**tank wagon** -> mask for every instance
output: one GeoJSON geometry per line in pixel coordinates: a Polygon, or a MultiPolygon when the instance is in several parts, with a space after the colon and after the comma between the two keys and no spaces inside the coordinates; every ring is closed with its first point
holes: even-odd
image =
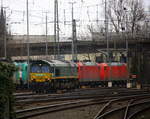
{"type": "Polygon", "coordinates": [[[76,64],[72,62],[62,61],[55,60],[47,61],[43,60],[40,60],[36,61],[32,61],[30,65],[30,85],[33,90],[34,91],[39,92],[43,91],[46,92],[51,90],[60,89],[64,89],[77,88],[78,84],[77,70],[77,66],[76,64]]]}

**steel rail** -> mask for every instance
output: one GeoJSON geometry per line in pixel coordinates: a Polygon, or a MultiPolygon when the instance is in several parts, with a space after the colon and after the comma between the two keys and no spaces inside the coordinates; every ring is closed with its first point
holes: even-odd
{"type": "Polygon", "coordinates": [[[17,111],[17,119],[20,119],[32,117],[40,115],[47,113],[59,111],[64,110],[76,108],[85,106],[99,104],[108,102],[108,100],[102,101],[98,101],[90,100],[88,101],[80,101],[76,102],[78,101],[75,102],[65,103],[53,105],[49,105],[44,107],[40,107],[26,110],[23,110],[17,111]],[[24,114],[30,112],[31,112],[34,111],[34,113],[28,114],[24,114]],[[40,110],[43,109],[45,110],[40,110]]]}
{"type": "Polygon", "coordinates": [[[144,95],[137,95],[127,96],[121,97],[117,99],[113,99],[111,100],[102,107],[101,109],[96,115],[93,119],[98,119],[99,116],[105,114],[103,113],[107,108],[107,106],[108,108],[111,104],[116,102],[117,101],[122,101],[130,99],[132,96],[132,98],[128,104],[127,104],[125,112],[124,119],[126,119],[126,117],[128,112],[129,106],[132,104],[130,103],[134,103],[132,102],[138,99],[137,98],[139,99],[137,100],[145,98],[146,97],[150,97],[149,93],[148,95],[142,94],[144,95]]]}
{"type": "Polygon", "coordinates": [[[98,88],[94,89],[81,89],[74,91],[61,94],[38,94],[32,93],[31,92],[29,93],[24,92],[26,93],[20,93],[18,94],[16,93],[12,95],[16,96],[16,100],[18,98],[19,99],[20,98],[24,98],[32,96],[36,96],[34,97],[41,95],[64,95],[77,94],[78,95],[82,93],[86,93],[87,91],[88,95],[90,91],[90,93],[94,93],[92,92],[94,91],[98,92],[96,91],[105,92],[103,91],[107,92],[106,91],[110,92],[111,90],[111,92],[116,91],[120,92],[121,91],[127,92],[125,91],[129,92],[130,91],[140,91],[138,92],[142,91],[146,91],[149,92],[146,90],[141,90],[133,89],[119,88],[98,88]]]}
{"type": "MultiPolygon", "coordinates": [[[[124,107],[116,108],[114,109],[107,112],[106,112],[95,119],[100,119],[105,117],[115,112],[123,110],[121,111],[125,111],[126,107],[127,106],[122,106],[124,107]]],[[[147,101],[143,101],[138,103],[132,104],[129,106],[130,108],[136,106],[142,105],[145,104],[149,104],[147,108],[150,108],[150,101],[149,100],[147,101]]],[[[130,115],[129,118],[126,119],[131,119],[130,115]]],[[[132,115],[134,115],[133,113],[132,115]]]]}
{"type": "MultiPolygon", "coordinates": [[[[109,99],[105,100],[107,99],[102,100],[98,99],[91,99],[87,100],[77,101],[66,103],[56,104],[45,106],[33,108],[29,109],[21,110],[16,111],[17,116],[18,114],[17,119],[28,118],[26,117],[31,117],[47,113],[57,111],[69,109],[73,109],[74,108],[86,106],[91,105],[100,104],[107,103],[111,100],[109,99]],[[36,113],[33,113],[25,115],[25,113],[27,113],[31,112],[33,111],[36,113]],[[45,111],[38,112],[41,110],[44,109],[45,111]],[[66,107],[67,106],[69,107],[66,107]],[[22,116],[19,116],[20,115],[22,116]]],[[[141,96],[143,97],[144,95],[134,95],[130,96],[125,96],[121,98],[128,98],[126,99],[131,98],[136,97],[136,98],[141,96]]],[[[120,99],[112,99],[114,100],[116,100],[114,101],[121,99],[119,98],[121,97],[117,97],[120,99]]],[[[148,96],[150,97],[150,94],[148,95],[148,94],[144,96],[148,96]]]]}
{"type": "Polygon", "coordinates": [[[129,107],[134,101],[132,98],[127,105],[125,112],[124,117],[123,119],[127,119],[129,108],[129,107]]]}
{"type": "Polygon", "coordinates": [[[144,112],[142,111],[150,110],[150,106],[146,107],[145,107],[135,112],[126,119],[131,119],[140,113],[144,112]]]}
{"type": "Polygon", "coordinates": [[[95,97],[96,98],[109,97],[122,96],[129,95],[133,95],[139,93],[146,94],[150,92],[144,91],[133,91],[129,92],[127,91],[123,91],[121,92],[115,92],[117,93],[109,92],[110,93],[105,92],[94,94],[96,93],[86,94],[82,94],[70,95],[72,94],[68,95],[59,95],[55,96],[49,95],[44,95],[30,96],[32,97],[25,99],[27,98],[16,99],[16,103],[29,103],[46,101],[61,100],[65,100],[76,99],[74,98],[78,99],[91,98],[95,97]]]}

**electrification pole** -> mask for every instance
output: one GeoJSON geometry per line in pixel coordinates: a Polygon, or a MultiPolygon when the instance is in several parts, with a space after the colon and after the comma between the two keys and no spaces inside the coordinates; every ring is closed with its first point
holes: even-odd
{"type": "Polygon", "coordinates": [[[74,49],[73,48],[74,51],[74,55],[73,60],[76,61],[77,61],[77,42],[76,29],[76,22],[74,18],[73,23],[73,27],[72,25],[73,29],[73,41],[72,41],[74,45],[74,48],[73,46],[74,49]]]}
{"type": "Polygon", "coordinates": [[[59,23],[58,10],[58,0],[55,0],[54,7],[54,43],[55,41],[54,51],[55,59],[58,58],[59,58],[60,53],[59,42],[59,23]],[[57,46],[57,57],[56,55],[56,44],[57,46]]]}
{"type": "Polygon", "coordinates": [[[30,51],[29,47],[30,49],[29,36],[29,13],[28,9],[29,11],[28,6],[28,0],[26,0],[26,4],[27,16],[27,57],[28,69],[27,68],[28,72],[28,89],[29,87],[29,83],[30,75],[29,77],[30,69],[30,51]]]}
{"type": "Polygon", "coordinates": [[[59,21],[58,8],[58,0],[57,1],[57,5],[56,3],[57,10],[56,8],[57,11],[56,17],[57,16],[56,18],[57,24],[57,57],[59,60],[60,56],[60,52],[59,39],[59,21]]]}
{"type": "Polygon", "coordinates": [[[107,0],[105,0],[105,39],[107,43],[107,51],[108,55],[107,60],[109,63],[109,46],[108,33],[108,21],[107,8],[107,0]]]}
{"type": "Polygon", "coordinates": [[[55,0],[54,3],[54,59],[56,59],[56,8],[57,0],[55,0]]]}
{"type": "Polygon", "coordinates": [[[70,2],[68,3],[72,4],[72,61],[74,61],[78,58],[75,58],[75,45],[74,44],[75,38],[74,35],[75,37],[74,32],[74,26],[75,22],[74,17],[74,4],[77,2],[70,2]]]}
{"type": "Polygon", "coordinates": [[[46,55],[46,59],[47,59],[48,53],[48,42],[47,39],[48,41],[47,36],[48,29],[47,24],[47,12],[46,14],[46,53],[45,51],[46,55]]]}
{"type": "Polygon", "coordinates": [[[97,27],[98,25],[99,20],[98,17],[98,6],[97,4],[97,8],[96,15],[97,13],[97,18],[96,23],[97,21],[97,27]]]}
{"type": "MultiPolygon", "coordinates": [[[[4,10],[4,19],[5,17],[4,23],[5,21],[4,26],[4,50],[5,52],[4,51],[5,55],[4,55],[6,60],[7,56],[7,31],[6,18],[6,12],[4,10]]],[[[3,9],[3,8],[2,7],[2,9],[3,9]]]]}
{"type": "Polygon", "coordinates": [[[72,4],[72,61],[74,61],[74,38],[73,25],[74,14],[74,10],[73,12],[74,8],[73,6],[74,4],[73,2],[72,4]]]}
{"type": "Polygon", "coordinates": [[[64,8],[64,27],[66,24],[66,14],[65,16],[66,13],[64,8]]]}
{"type": "MultiPolygon", "coordinates": [[[[126,60],[127,66],[130,66],[128,64],[128,45],[127,32],[127,19],[128,21],[127,16],[127,11],[125,9],[125,32],[126,44],[126,60]]],[[[128,68],[129,68],[130,67],[128,67],[128,68]]]]}
{"type": "Polygon", "coordinates": [[[112,80],[111,82],[112,73],[111,60],[110,56],[109,45],[108,32],[108,11],[109,13],[107,6],[107,0],[105,0],[105,37],[107,44],[107,52],[108,54],[107,61],[109,64],[110,68],[109,75],[110,77],[108,83],[108,87],[112,87],[112,80]]]}

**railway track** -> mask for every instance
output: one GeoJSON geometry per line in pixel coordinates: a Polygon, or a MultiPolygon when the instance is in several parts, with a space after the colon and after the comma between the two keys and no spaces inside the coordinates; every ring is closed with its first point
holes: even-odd
{"type": "MultiPolygon", "coordinates": [[[[108,91],[112,90],[110,91],[123,90],[127,90],[127,88],[116,88],[118,87],[114,88],[115,87],[111,88],[104,87],[101,87],[97,88],[85,88],[81,89],[83,88],[73,90],[69,91],[71,90],[67,91],[67,90],[64,91],[63,89],[61,93],[55,93],[57,92],[46,94],[42,94],[44,93],[40,94],[31,92],[14,93],[13,95],[17,97],[18,98],[23,98],[27,96],[27,97],[35,95],[67,95],[74,94],[87,93],[91,92],[95,91],[93,92],[98,91],[105,91],[110,90],[108,91]]],[[[131,90],[137,90],[135,89],[128,89],[131,90]]]]}
{"type": "MultiPolygon", "coordinates": [[[[142,99],[144,100],[148,98],[149,100],[150,98],[150,94],[137,94],[139,95],[122,96],[115,97],[111,97],[106,99],[107,98],[100,99],[102,98],[96,99],[85,99],[77,101],[65,102],[66,103],[55,104],[44,106],[38,107],[22,110],[20,110],[16,111],[17,117],[17,119],[21,119],[28,118],[44,114],[49,113],[61,111],[71,109],[78,108],[91,105],[104,104],[106,104],[94,118],[94,119],[98,119],[108,114],[109,111],[109,114],[111,110],[108,107],[113,104],[114,106],[115,104],[120,102],[122,104],[118,107],[114,109],[126,109],[127,107],[126,105],[132,106],[134,104],[130,105],[129,104],[128,101],[135,99],[142,99]],[[106,108],[109,109],[109,110],[106,111],[106,108]]],[[[128,111],[126,111],[127,113],[128,115],[128,111]]],[[[114,111],[113,109],[112,113],[114,111]]],[[[123,118],[126,119],[128,118],[123,118]]]]}
{"type": "Polygon", "coordinates": [[[113,99],[106,103],[97,114],[93,119],[133,119],[135,116],[144,111],[150,109],[150,95],[143,95],[139,96],[136,96],[132,98],[128,97],[125,98],[113,99]]]}
{"type": "Polygon", "coordinates": [[[82,91],[80,90],[73,92],[61,94],[41,94],[39,95],[35,94],[31,95],[30,93],[30,95],[26,95],[16,96],[16,103],[18,104],[39,102],[50,101],[56,101],[63,100],[80,99],[91,98],[96,97],[94,98],[98,97],[96,98],[104,97],[122,95],[126,95],[130,93],[131,94],[144,93],[148,93],[148,91],[144,90],[127,89],[121,89],[115,88],[109,89],[111,88],[107,89],[108,88],[104,89],[100,89],[83,90],[82,91]]]}
{"type": "Polygon", "coordinates": [[[34,95],[34,93],[30,92],[22,92],[18,93],[14,93],[13,95],[17,97],[25,96],[34,95]]]}

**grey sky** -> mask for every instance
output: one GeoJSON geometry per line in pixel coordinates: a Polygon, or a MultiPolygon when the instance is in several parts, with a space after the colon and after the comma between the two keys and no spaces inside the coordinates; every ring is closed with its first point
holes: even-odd
{"type": "MultiPolygon", "coordinates": [[[[52,24],[53,19],[54,1],[55,0],[29,0],[29,10],[30,30],[30,34],[34,34],[43,35],[45,34],[45,17],[46,13],[44,12],[47,12],[48,18],[48,28],[48,34],[53,34],[53,22],[52,24]]],[[[87,24],[94,24],[97,22],[95,22],[97,18],[97,3],[98,5],[98,18],[99,20],[103,20],[104,16],[103,6],[104,8],[103,0],[76,0],[76,2],[74,5],[74,15],[75,19],[77,19],[78,30],[78,34],[84,33],[84,30],[87,26],[87,24]]],[[[26,0],[3,0],[4,7],[6,7],[8,20],[9,26],[13,34],[26,34],[26,0]]],[[[58,0],[59,2],[59,12],[60,28],[60,32],[61,36],[66,36],[71,35],[71,23],[67,22],[65,26],[64,21],[64,20],[69,21],[71,21],[71,4],[68,3],[73,0],[58,0]],[[65,15],[66,17],[64,19],[64,8],[65,10],[65,15]]],[[[150,4],[150,0],[144,0],[145,7],[147,8],[150,4]]],[[[104,22],[102,21],[100,21],[100,22],[104,22]]]]}

